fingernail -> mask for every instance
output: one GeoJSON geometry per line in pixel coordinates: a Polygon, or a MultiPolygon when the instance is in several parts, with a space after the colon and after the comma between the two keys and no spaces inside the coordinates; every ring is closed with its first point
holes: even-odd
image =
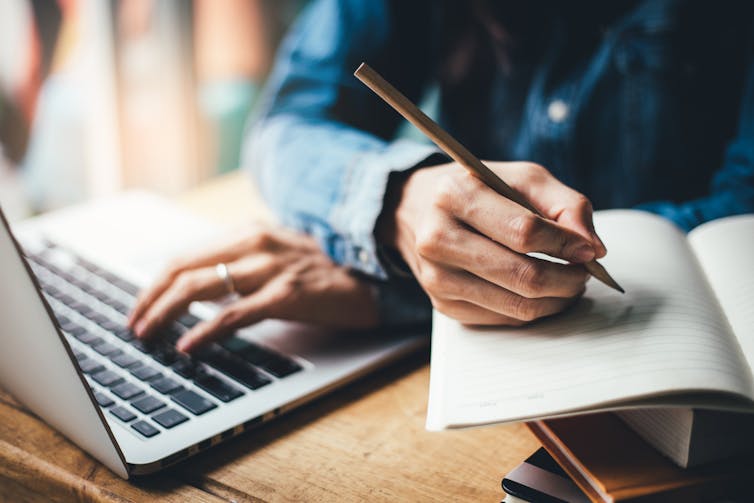
{"type": "Polygon", "coordinates": [[[146,323],[144,320],[140,320],[135,326],[133,330],[137,336],[137,337],[141,337],[146,327],[146,323]]]}
{"type": "Polygon", "coordinates": [[[582,244],[573,251],[571,255],[572,259],[579,262],[587,262],[592,260],[595,256],[595,252],[592,246],[587,244],[582,244]]]}
{"type": "Polygon", "coordinates": [[[186,353],[190,346],[189,342],[184,339],[179,339],[176,343],[176,348],[178,351],[186,353]]]}

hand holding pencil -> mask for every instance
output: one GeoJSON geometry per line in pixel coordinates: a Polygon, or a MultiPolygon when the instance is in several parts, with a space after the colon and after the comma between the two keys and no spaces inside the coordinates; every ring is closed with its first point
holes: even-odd
{"type": "Polygon", "coordinates": [[[393,206],[385,209],[378,231],[383,239],[397,248],[439,311],[466,323],[516,325],[558,312],[563,309],[582,293],[588,272],[617,290],[623,291],[595,259],[604,256],[606,249],[593,230],[591,204],[584,196],[560,183],[544,168],[532,163],[482,163],[367,65],[361,64],[355,75],[431,139],[458,163],[422,168],[415,171],[398,187],[392,187],[393,206]],[[566,260],[572,264],[558,264],[527,256],[528,252],[540,252],[566,260]]]}

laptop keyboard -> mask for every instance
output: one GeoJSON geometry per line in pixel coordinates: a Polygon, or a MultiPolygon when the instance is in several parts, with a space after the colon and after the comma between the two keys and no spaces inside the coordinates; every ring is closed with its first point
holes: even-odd
{"type": "Polygon", "coordinates": [[[175,351],[174,345],[179,337],[201,320],[190,314],[184,315],[167,327],[151,342],[138,340],[126,326],[126,320],[138,292],[138,287],[87,261],[49,243],[43,250],[26,253],[27,258],[49,303],[99,406],[144,438],[152,438],[166,430],[178,427],[201,415],[304,369],[294,359],[249,341],[234,337],[220,344],[213,344],[192,357],[175,351]]]}

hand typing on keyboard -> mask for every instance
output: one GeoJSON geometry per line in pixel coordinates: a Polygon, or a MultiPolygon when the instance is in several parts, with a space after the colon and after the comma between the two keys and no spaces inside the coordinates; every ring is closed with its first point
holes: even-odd
{"type": "Polygon", "coordinates": [[[370,285],[334,263],[322,252],[311,237],[288,230],[257,224],[243,237],[176,261],[151,287],[141,292],[129,318],[129,325],[139,338],[146,339],[155,334],[157,329],[184,313],[192,301],[220,299],[234,292],[237,297],[211,321],[198,324],[179,339],[175,345],[181,351],[190,352],[246,326],[271,318],[318,324],[335,328],[351,328],[364,329],[376,326],[378,322],[376,302],[370,285]]]}

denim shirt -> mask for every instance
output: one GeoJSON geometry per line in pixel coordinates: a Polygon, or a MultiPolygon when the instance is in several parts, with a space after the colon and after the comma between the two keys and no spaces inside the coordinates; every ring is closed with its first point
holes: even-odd
{"type": "Polygon", "coordinates": [[[596,208],[638,207],[664,215],[685,230],[715,218],[754,211],[754,16],[748,1],[717,4],[707,13],[688,15],[692,8],[705,9],[711,4],[670,0],[634,2],[600,29],[600,35],[588,50],[575,51],[568,43],[580,28],[569,24],[568,17],[551,16],[542,25],[541,49],[530,62],[507,68],[492,65],[485,88],[462,93],[439,79],[443,62],[442,1],[315,0],[304,10],[281,47],[260,109],[246,137],[243,158],[270,206],[287,225],[313,235],[333,260],[375,278],[380,286],[384,322],[427,320],[430,306],[415,282],[391,275],[373,235],[390,175],[441,160],[438,149],[424,140],[395,139],[402,119],[352,75],[360,62],[366,61],[411,99],[418,102],[431,85],[439,83],[439,122],[479,157],[496,161],[525,160],[544,165],[559,179],[590,197],[596,208]]]}

